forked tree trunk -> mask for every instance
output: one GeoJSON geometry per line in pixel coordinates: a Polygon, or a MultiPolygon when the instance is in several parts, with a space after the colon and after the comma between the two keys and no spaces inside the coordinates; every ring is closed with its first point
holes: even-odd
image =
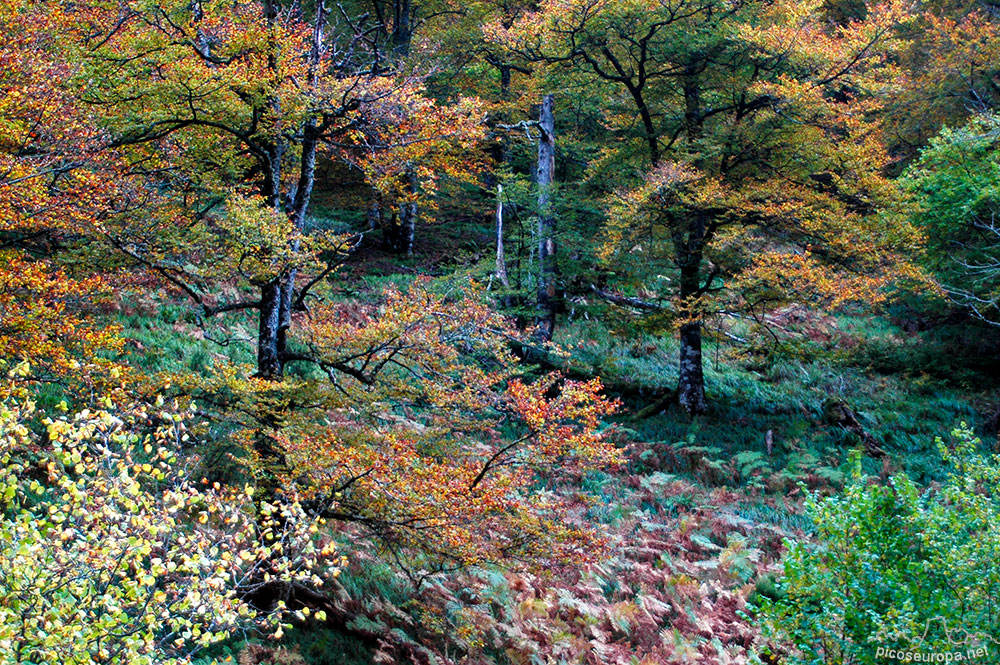
{"type": "Polygon", "coordinates": [[[557,273],[556,254],[557,248],[555,239],[556,221],[552,208],[551,193],[554,177],[555,136],[554,134],[553,95],[549,94],[543,98],[539,119],[540,132],[536,176],[538,191],[538,257],[539,275],[537,287],[537,300],[536,339],[544,342],[551,341],[554,331],[556,315],[556,289],[557,273]]]}
{"type": "MultiPolygon", "coordinates": [[[[294,303],[297,268],[293,263],[262,286],[259,313],[257,363],[259,377],[278,381],[283,378],[287,331],[291,324],[291,314],[294,303]]],[[[282,162],[288,147],[279,141],[267,151],[269,156],[263,189],[271,207],[288,215],[295,231],[299,232],[303,229],[315,181],[316,161],[320,132],[316,119],[311,117],[302,129],[301,153],[298,165],[298,178],[287,198],[287,204],[282,206],[281,184],[282,162]]],[[[320,61],[324,52],[323,36],[326,25],[326,9],[324,0],[318,0],[309,61],[311,85],[317,85],[320,61]]],[[[273,20],[273,6],[268,2],[266,14],[269,20],[273,20]]],[[[294,239],[291,248],[294,253],[299,250],[299,240],[294,239]]]]}
{"type": "MultiPolygon", "coordinates": [[[[287,351],[286,346],[287,332],[291,324],[291,312],[295,305],[297,268],[293,262],[260,287],[259,317],[257,355],[257,375],[265,380],[279,381],[283,378],[287,351]]],[[[298,176],[292,190],[288,192],[283,205],[281,188],[282,162],[288,146],[279,141],[267,152],[269,156],[263,190],[272,208],[288,216],[295,231],[299,233],[303,229],[315,181],[316,159],[321,130],[315,118],[309,118],[302,129],[301,152],[297,166],[298,176]]],[[[262,465],[262,476],[258,481],[264,497],[272,497],[280,488],[280,478],[288,469],[285,453],[273,434],[282,428],[283,420],[279,409],[264,406],[258,416],[264,426],[256,435],[253,448],[262,465]]],[[[320,62],[324,51],[323,35],[326,25],[326,9],[324,0],[318,0],[309,61],[311,86],[318,84],[320,62]]],[[[273,22],[275,14],[273,3],[269,0],[266,6],[266,17],[273,22]]],[[[293,254],[299,250],[299,239],[291,240],[293,254]]]]}

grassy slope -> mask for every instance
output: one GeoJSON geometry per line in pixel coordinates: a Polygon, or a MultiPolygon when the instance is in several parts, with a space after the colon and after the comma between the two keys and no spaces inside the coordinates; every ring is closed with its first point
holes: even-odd
{"type": "MultiPolygon", "coordinates": [[[[362,544],[337,591],[344,610],[357,616],[348,629],[310,626],[290,632],[285,644],[310,663],[371,663],[373,635],[381,637],[387,657],[433,653],[443,644],[501,662],[529,662],[533,650],[551,653],[561,644],[567,658],[608,650],[616,658],[660,658],[692,650],[708,663],[728,640],[743,650],[750,638],[737,611],[746,597],[772,571],[782,535],[800,534],[808,527],[794,504],[784,500],[798,482],[835,486],[848,451],[858,439],[825,416],[824,403],[830,398],[842,400],[888,452],[894,463],[926,481],[938,472],[932,441],[961,420],[982,426],[995,388],[991,369],[953,350],[971,348],[945,329],[911,334],[888,318],[857,314],[823,318],[789,309],[777,319],[776,339],[742,322],[725,322],[727,333],[749,340],[739,344],[724,336],[706,344],[706,376],[712,412],[693,421],[671,407],[649,418],[636,418],[636,413],[674,385],[677,348],[672,336],[645,332],[642,320],[592,301],[578,306],[575,317],[562,321],[558,341],[577,363],[613,381],[632,381],[646,388],[626,397],[620,421],[632,442],[627,469],[579,480],[597,499],[576,517],[608,531],[612,547],[604,562],[583,570],[528,574],[499,571],[468,571],[418,591],[362,544]],[[772,451],[767,454],[767,432],[771,431],[772,451]],[[662,625],[677,629],[657,634],[662,625]]],[[[200,333],[188,308],[159,294],[124,302],[114,319],[125,327],[135,362],[147,371],[208,371],[219,362],[252,363],[251,344],[217,345],[200,333]]],[[[415,273],[442,274],[451,269],[467,237],[444,228],[424,241],[434,262],[403,260],[370,250],[342,272],[335,288],[347,298],[410,280],[415,273]]],[[[252,320],[232,315],[211,327],[210,335],[252,337],[252,320]]],[[[484,254],[472,251],[471,265],[484,254]]]]}
{"type": "MultiPolygon", "coordinates": [[[[634,418],[634,413],[654,400],[652,396],[627,402],[624,421],[641,441],[669,444],[680,442],[712,448],[709,455],[724,460],[750,450],[766,454],[767,433],[772,431],[773,453],[766,460],[771,470],[790,480],[818,467],[834,468],[843,464],[848,448],[858,445],[858,438],[828,418],[823,406],[831,398],[845,403],[896,463],[924,481],[936,473],[934,437],[945,434],[961,420],[980,427],[991,404],[992,379],[967,368],[962,375],[964,385],[930,373],[918,361],[944,357],[947,349],[939,342],[905,334],[886,318],[843,316],[823,322],[835,335],[835,341],[815,344],[814,348],[778,349],[763,360],[728,341],[709,343],[705,349],[707,390],[711,404],[710,413],[693,421],[672,407],[651,418],[634,418]],[[849,348],[837,347],[843,338],[851,340],[849,348]],[[905,374],[895,368],[909,366],[905,374]]],[[[575,358],[610,380],[628,377],[638,383],[667,390],[675,386],[677,346],[673,337],[654,335],[618,336],[594,320],[573,322],[561,329],[559,342],[573,350],[575,358]]],[[[674,465],[665,470],[680,472],[685,468],[674,465]]],[[[747,480],[738,474],[726,481],[747,480]]],[[[778,333],[788,342],[788,333],[778,333]]]]}

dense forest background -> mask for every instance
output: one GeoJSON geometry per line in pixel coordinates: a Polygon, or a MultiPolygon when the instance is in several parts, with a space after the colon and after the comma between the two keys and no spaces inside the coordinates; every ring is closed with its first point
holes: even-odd
{"type": "Polygon", "coordinates": [[[1000,384],[1000,7],[984,1],[859,0],[0,0],[0,663],[482,664],[893,663],[892,649],[1000,658],[1000,384]]]}

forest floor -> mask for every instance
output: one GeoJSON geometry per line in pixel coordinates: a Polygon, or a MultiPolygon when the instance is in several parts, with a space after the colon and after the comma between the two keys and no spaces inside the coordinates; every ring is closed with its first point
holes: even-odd
{"type": "MultiPolygon", "coordinates": [[[[914,320],[902,304],[881,317],[868,314],[817,315],[794,305],[770,313],[766,325],[734,318],[708,322],[705,354],[710,413],[691,420],[667,399],[675,381],[677,347],[671,335],[599,300],[580,296],[559,327],[556,341],[566,352],[566,365],[600,376],[623,403],[617,422],[627,464],[547,489],[580,497],[573,520],[601,529],[608,543],[584,565],[528,572],[514,568],[474,568],[420,580],[405,571],[420,562],[388,562],[383,550],[346,525],[341,535],[351,550],[350,562],[332,594],[329,609],[335,625],[303,625],[288,634],[278,652],[262,646],[260,660],[244,649],[240,661],[327,664],[386,662],[461,662],[460,657],[533,664],[542,652],[561,662],[656,663],[679,661],[742,662],[757,636],[745,606],[755,593],[771,593],[784,538],[808,538],[812,526],[801,510],[802,489],[835,490],[844,482],[850,449],[866,447],[865,464],[873,474],[904,469],[920,482],[935,480],[942,471],[933,440],[965,421],[993,442],[997,437],[999,368],[983,366],[978,358],[1000,356],[944,320],[914,320]]],[[[252,363],[252,344],[218,344],[214,339],[253,340],[252,322],[236,314],[203,330],[187,306],[165,291],[123,297],[112,308],[111,318],[124,327],[133,361],[149,372],[191,371],[209,373],[220,363],[252,363]]],[[[439,274],[439,264],[456,256],[452,251],[433,252],[410,262],[371,249],[344,270],[332,292],[348,298],[392,284],[403,286],[419,274],[439,274]]],[[[207,655],[221,657],[230,646],[207,655]]]]}

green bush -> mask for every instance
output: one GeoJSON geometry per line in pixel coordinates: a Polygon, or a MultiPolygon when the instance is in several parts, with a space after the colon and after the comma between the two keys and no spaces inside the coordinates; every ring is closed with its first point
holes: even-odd
{"type": "Polygon", "coordinates": [[[986,457],[978,452],[980,442],[964,424],[953,432],[950,445],[938,438],[937,445],[949,469],[945,482],[921,489],[903,473],[883,484],[862,474],[859,456],[852,459],[854,470],[843,495],[828,497],[812,494],[806,504],[816,530],[814,543],[788,543],[783,578],[773,589],[761,590],[751,608],[759,613],[765,641],[762,651],[789,663],[868,664],[901,660],[885,654],[891,649],[910,654],[912,662],[940,653],[952,653],[954,661],[965,660],[970,648],[985,646],[988,653],[975,662],[997,662],[1000,655],[1000,456],[986,457]]]}

